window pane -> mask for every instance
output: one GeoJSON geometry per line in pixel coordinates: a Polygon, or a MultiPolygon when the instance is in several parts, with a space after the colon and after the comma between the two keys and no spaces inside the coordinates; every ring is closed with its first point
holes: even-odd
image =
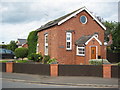
{"type": "Polygon", "coordinates": [[[48,46],[45,46],[45,54],[48,55],[48,46]]]}
{"type": "Polygon", "coordinates": [[[81,16],[80,19],[81,24],[82,23],[86,23],[87,21],[87,20],[86,16],[81,16]]]}
{"type": "Polygon", "coordinates": [[[46,42],[44,43],[48,43],[48,35],[46,35],[46,42]]]}
{"type": "Polygon", "coordinates": [[[78,46],[77,50],[78,48],[77,53],[79,55],[83,55],[81,56],[85,55],[85,47],[82,47],[78,46]]]}
{"type": "Polygon", "coordinates": [[[67,48],[70,48],[70,42],[67,42],[67,48]]]}
{"type": "Polygon", "coordinates": [[[70,40],[70,37],[67,37],[67,40],[70,40]]]}

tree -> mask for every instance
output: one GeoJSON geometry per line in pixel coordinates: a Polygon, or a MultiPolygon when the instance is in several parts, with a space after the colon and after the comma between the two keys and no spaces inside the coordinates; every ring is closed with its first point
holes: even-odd
{"type": "Polygon", "coordinates": [[[107,30],[105,32],[105,40],[108,41],[109,41],[108,37],[106,37],[110,34],[112,34],[113,41],[113,45],[112,43],[111,47],[114,51],[114,47],[115,48],[120,50],[120,22],[111,22],[105,21],[107,22],[104,22],[105,27],[106,25],[107,30]]]}
{"type": "Polygon", "coordinates": [[[23,61],[23,58],[27,57],[28,53],[28,49],[23,47],[21,48],[16,48],[15,51],[15,56],[18,58],[22,58],[23,61]]]}
{"type": "Polygon", "coordinates": [[[28,50],[28,55],[33,54],[31,53],[36,53],[36,49],[38,36],[37,35],[37,31],[33,31],[31,32],[30,32],[27,39],[28,44],[28,48],[29,52],[28,50]]]}
{"type": "Polygon", "coordinates": [[[115,30],[113,32],[112,31],[113,41],[112,47],[115,47],[117,51],[118,50],[120,53],[120,23],[118,23],[115,30]]]}
{"type": "Polygon", "coordinates": [[[7,49],[14,51],[16,51],[14,50],[18,47],[17,46],[15,41],[10,41],[10,44],[7,45],[7,49]]]}
{"type": "Polygon", "coordinates": [[[104,24],[106,28],[105,35],[105,41],[109,42],[107,41],[109,41],[108,35],[113,33],[116,29],[118,23],[116,22],[110,22],[106,21],[102,23],[104,24]]]}

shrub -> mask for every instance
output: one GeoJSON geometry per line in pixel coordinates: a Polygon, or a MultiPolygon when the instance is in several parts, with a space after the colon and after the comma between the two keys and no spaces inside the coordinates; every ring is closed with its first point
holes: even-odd
{"type": "Polygon", "coordinates": [[[120,66],[120,62],[119,61],[118,66],[120,66]]]}
{"type": "Polygon", "coordinates": [[[28,46],[29,52],[28,50],[28,55],[33,54],[31,53],[36,53],[37,39],[38,41],[37,31],[33,31],[31,32],[30,32],[27,39],[28,46]]]}
{"type": "Polygon", "coordinates": [[[45,65],[50,59],[50,56],[48,55],[44,55],[43,61],[45,65]]]}
{"type": "Polygon", "coordinates": [[[108,64],[109,63],[108,60],[104,59],[92,59],[88,61],[90,62],[89,63],[92,65],[97,65],[108,64]]]}
{"type": "Polygon", "coordinates": [[[15,56],[18,58],[22,58],[23,61],[23,58],[27,57],[28,53],[28,49],[26,48],[22,48],[24,47],[20,48],[16,48],[15,51],[15,56]]]}
{"type": "Polygon", "coordinates": [[[57,63],[57,60],[54,58],[52,59],[51,59],[46,63],[49,64],[57,63]]]}
{"type": "Polygon", "coordinates": [[[36,61],[37,62],[42,61],[43,57],[41,54],[40,54],[33,53],[29,55],[28,58],[30,60],[36,61]]]}

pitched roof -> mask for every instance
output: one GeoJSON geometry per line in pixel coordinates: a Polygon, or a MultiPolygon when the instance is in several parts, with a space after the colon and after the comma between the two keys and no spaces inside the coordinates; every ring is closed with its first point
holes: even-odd
{"type": "Polygon", "coordinates": [[[26,43],[28,41],[25,39],[18,39],[18,41],[17,45],[20,46],[26,43]]]}
{"type": "Polygon", "coordinates": [[[74,13],[79,10],[81,10],[79,9],[77,10],[76,10],[66,15],[56,19],[52,21],[50,21],[44,25],[43,25],[38,29],[36,30],[40,31],[48,28],[52,26],[56,25],[62,20],[74,13]]]}
{"type": "Polygon", "coordinates": [[[89,15],[102,27],[105,31],[106,29],[106,27],[95,17],[89,12],[91,11],[87,11],[89,10],[85,7],[81,7],[83,8],[79,8],[79,9],[72,12],[66,15],[54,20],[49,22],[44,25],[42,25],[39,29],[38,27],[37,31],[41,31],[45,29],[49,28],[56,25],[60,25],[66,21],[73,17],[77,14],[84,10],[89,13],[89,15]]]}
{"type": "Polygon", "coordinates": [[[78,39],[75,43],[77,45],[84,46],[82,45],[87,45],[89,42],[90,41],[94,38],[97,40],[100,45],[102,45],[102,43],[96,36],[95,38],[95,34],[91,34],[93,35],[88,35],[84,36],[84,35],[78,39]]]}
{"type": "Polygon", "coordinates": [[[89,35],[85,36],[84,35],[78,39],[75,43],[77,45],[81,45],[81,46],[85,44],[93,35],[89,35]]]}

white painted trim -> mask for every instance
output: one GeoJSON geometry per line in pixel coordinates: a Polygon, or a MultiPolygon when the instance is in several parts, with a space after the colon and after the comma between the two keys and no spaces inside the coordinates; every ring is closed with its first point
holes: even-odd
{"type": "Polygon", "coordinates": [[[66,32],[66,50],[72,50],[72,32],[66,32]],[[70,34],[70,40],[67,40],[67,34],[70,34]],[[67,42],[70,42],[70,48],[67,48],[67,42]]]}
{"type": "Polygon", "coordinates": [[[44,37],[45,41],[44,39],[44,55],[48,55],[48,52],[46,52],[46,45],[48,48],[48,43],[46,43],[46,36],[48,36],[48,34],[45,34],[44,37]]]}
{"type": "Polygon", "coordinates": [[[79,13],[83,11],[84,10],[97,22],[105,31],[106,29],[106,28],[95,16],[91,14],[89,10],[87,8],[83,7],[83,8],[76,12],[67,17],[59,22],[58,21],[58,25],[60,25],[74,16],[79,13]]]}
{"type": "Polygon", "coordinates": [[[85,47],[82,46],[80,47],[77,46],[76,50],[77,48],[76,52],[76,55],[79,56],[85,56],[85,47]],[[78,48],[80,48],[84,49],[84,54],[79,54],[78,52],[78,48]]]}
{"type": "Polygon", "coordinates": [[[97,40],[100,45],[102,45],[102,43],[97,37],[93,36],[84,44],[86,45],[94,38],[97,40]]]}

